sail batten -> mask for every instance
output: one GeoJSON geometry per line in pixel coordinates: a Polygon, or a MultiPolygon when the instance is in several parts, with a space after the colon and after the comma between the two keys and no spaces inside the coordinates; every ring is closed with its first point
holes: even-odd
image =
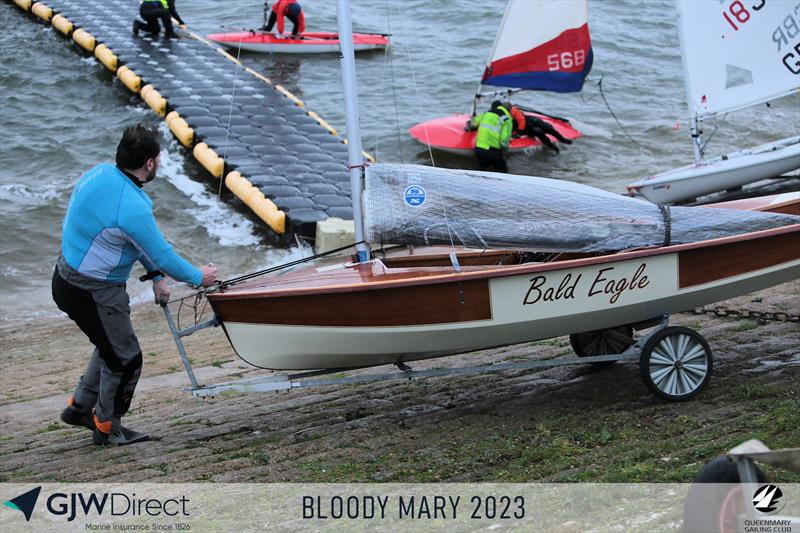
{"type": "Polygon", "coordinates": [[[593,58],[588,23],[588,0],[510,0],[492,49],[481,83],[486,85],[557,92],[580,92],[584,80],[591,69],[593,58]]]}
{"type": "Polygon", "coordinates": [[[694,0],[677,0],[679,19],[679,30],[684,67],[687,101],[691,115],[701,118],[745,108],[788,95],[800,90],[800,51],[792,48],[796,43],[785,33],[784,26],[800,27],[800,4],[786,1],[742,2],[735,0],[726,0],[711,2],[701,2],[694,0]]]}

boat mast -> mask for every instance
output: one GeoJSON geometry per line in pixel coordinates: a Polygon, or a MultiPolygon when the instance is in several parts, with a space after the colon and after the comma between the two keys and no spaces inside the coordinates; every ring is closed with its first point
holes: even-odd
{"type": "Polygon", "coordinates": [[[349,0],[337,0],[337,13],[343,88],[345,103],[346,125],[348,144],[348,161],[351,185],[351,193],[355,231],[356,246],[359,262],[369,261],[369,247],[364,242],[364,224],[362,206],[362,181],[364,173],[364,160],[362,153],[358,109],[351,15],[349,0]]]}

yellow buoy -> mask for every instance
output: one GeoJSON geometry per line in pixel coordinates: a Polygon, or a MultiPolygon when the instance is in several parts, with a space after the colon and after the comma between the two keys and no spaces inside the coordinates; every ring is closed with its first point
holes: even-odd
{"type": "Polygon", "coordinates": [[[95,37],[84,29],[79,28],[75,30],[72,34],[73,40],[83,48],[92,53],[96,45],[96,41],[95,37]]]}
{"type": "Polygon", "coordinates": [[[286,218],[285,213],[279,209],[272,201],[266,198],[262,192],[255,187],[237,171],[231,171],[225,178],[225,183],[227,187],[231,191],[247,205],[253,210],[253,212],[278,234],[282,234],[285,232],[286,218]]]}
{"type": "Polygon", "coordinates": [[[299,107],[304,107],[304,103],[298,98],[293,94],[282,86],[280,85],[275,85],[275,90],[276,90],[285,96],[299,107]]]}
{"type": "Polygon", "coordinates": [[[160,116],[163,117],[166,115],[166,110],[167,102],[153,86],[148,84],[140,90],[140,94],[142,98],[148,105],[152,109],[160,116]]]}
{"type": "Polygon", "coordinates": [[[100,44],[95,47],[94,54],[97,59],[112,72],[116,72],[119,63],[118,58],[105,44],[100,44]]]}
{"type": "Polygon", "coordinates": [[[218,156],[216,152],[205,143],[201,142],[196,145],[193,150],[193,154],[195,158],[209,173],[218,178],[222,177],[224,169],[224,162],[222,158],[218,156]]]}
{"type": "Polygon", "coordinates": [[[50,21],[53,15],[53,10],[45,4],[37,2],[32,6],[31,10],[36,16],[45,21],[50,21]]]}
{"type": "Polygon", "coordinates": [[[73,30],[73,24],[65,17],[57,13],[52,19],[52,25],[61,33],[66,36],[70,36],[73,30]]]}
{"type": "Polygon", "coordinates": [[[172,132],[182,145],[187,148],[191,148],[194,140],[194,131],[188,124],[176,111],[172,111],[167,115],[166,120],[169,127],[172,132]]]}
{"type": "Polygon", "coordinates": [[[271,85],[272,83],[271,79],[268,78],[256,71],[249,67],[245,67],[245,71],[257,78],[260,79],[266,83],[271,85]]]}
{"type": "Polygon", "coordinates": [[[24,10],[29,11],[31,7],[32,3],[32,0],[14,0],[14,3],[24,10]]]}
{"type": "Polygon", "coordinates": [[[310,117],[316,121],[324,128],[333,135],[337,135],[337,131],[326,121],[319,116],[316,112],[312,111],[308,111],[307,113],[309,117],[310,117]]]}
{"type": "Polygon", "coordinates": [[[134,93],[138,93],[141,88],[141,78],[137,75],[129,68],[126,66],[122,66],[117,69],[116,75],[127,88],[134,93]]]}

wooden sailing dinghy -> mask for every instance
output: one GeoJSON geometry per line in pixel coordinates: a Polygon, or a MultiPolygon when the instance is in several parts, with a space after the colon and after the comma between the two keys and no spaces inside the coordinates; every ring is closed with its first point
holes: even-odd
{"type": "MultiPolygon", "coordinates": [[[[295,381],[336,369],[396,363],[402,372],[380,379],[405,379],[415,374],[403,362],[568,334],[578,356],[595,363],[637,358],[644,383],[657,395],[668,400],[685,400],[699,393],[710,378],[713,361],[710,347],[700,334],[685,327],[667,327],[668,314],[795,279],[800,272],[800,217],[794,216],[800,198],[775,198],[710,208],[666,208],[570,182],[500,174],[439,169],[409,165],[364,165],[360,142],[349,7],[346,0],[338,0],[339,34],[344,36],[342,64],[357,255],[352,260],[313,265],[244,283],[227,282],[206,293],[216,318],[178,331],[164,302],[166,316],[196,395],[209,396],[228,390],[285,390],[322,383],[295,381]],[[323,369],[276,380],[270,377],[201,388],[194,375],[180,337],[221,324],[238,355],[255,366],[290,370],[323,369]],[[365,242],[425,246],[373,257],[365,242]],[[632,331],[646,328],[653,332],[636,340],[632,331]]],[[[461,371],[497,371],[510,365],[486,365],[461,371]]],[[[525,362],[525,368],[555,366],[559,362],[525,362]]]]}
{"type": "MultiPolygon", "coordinates": [[[[669,215],[671,244],[664,245],[664,213],[651,204],[568,182],[486,173],[441,170],[407,165],[376,165],[367,169],[367,234],[374,241],[384,239],[421,245],[446,243],[450,232],[456,244],[474,246],[481,241],[502,250],[454,249],[458,260],[452,261],[439,249],[431,251],[421,248],[360,263],[344,262],[315,266],[210,293],[208,298],[237,353],[251,365],[274,369],[346,368],[405,362],[576,333],[618,327],[726,299],[793,279],[800,274],[800,217],[723,209],[673,208],[669,215]],[[390,230],[384,219],[404,210],[413,214],[390,230]],[[504,198],[511,217],[494,220],[492,208],[504,198]],[[520,200],[518,212],[509,203],[527,188],[536,192],[520,200]],[[547,219],[521,219],[528,205],[531,213],[546,212],[547,219]],[[486,187],[472,186],[465,178],[488,177],[486,187]],[[435,221],[442,203],[447,203],[447,223],[435,221]],[[460,211],[460,199],[470,203],[469,215],[460,211]],[[532,255],[527,250],[562,253],[552,256],[532,255]],[[497,198],[487,198],[492,187],[501,192],[497,198]],[[371,215],[371,205],[380,205],[379,216],[371,215]],[[424,194],[423,207],[411,207],[424,194]],[[468,218],[483,212],[483,222],[468,218]],[[386,188],[378,181],[392,181],[386,188]],[[527,227],[529,235],[518,235],[527,227]],[[418,181],[424,186],[406,185],[418,181]]],[[[769,208],[769,200],[748,203],[748,209],[769,208]]]]}

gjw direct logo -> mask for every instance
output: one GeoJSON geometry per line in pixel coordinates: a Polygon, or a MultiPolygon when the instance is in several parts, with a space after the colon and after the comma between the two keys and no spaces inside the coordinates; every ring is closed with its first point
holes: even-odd
{"type": "Polygon", "coordinates": [[[40,486],[3,503],[6,506],[20,511],[25,515],[26,521],[30,521],[31,516],[42,487],[40,486]]]}
{"type": "Polygon", "coordinates": [[[753,495],[752,502],[755,509],[762,514],[769,515],[779,512],[783,507],[785,503],[783,499],[783,494],[780,488],[775,485],[768,484],[760,487],[753,495]]]}
{"type": "MultiPolygon", "coordinates": [[[[129,495],[117,492],[109,493],[62,493],[58,492],[50,495],[46,501],[47,511],[52,515],[65,517],[71,522],[79,516],[86,517],[93,513],[99,516],[109,515],[118,517],[125,516],[175,517],[189,517],[187,506],[189,499],[184,495],[178,498],[137,498],[135,493],[129,495]]],[[[41,490],[40,486],[3,503],[5,506],[23,513],[27,522],[30,520],[41,490]]]]}

